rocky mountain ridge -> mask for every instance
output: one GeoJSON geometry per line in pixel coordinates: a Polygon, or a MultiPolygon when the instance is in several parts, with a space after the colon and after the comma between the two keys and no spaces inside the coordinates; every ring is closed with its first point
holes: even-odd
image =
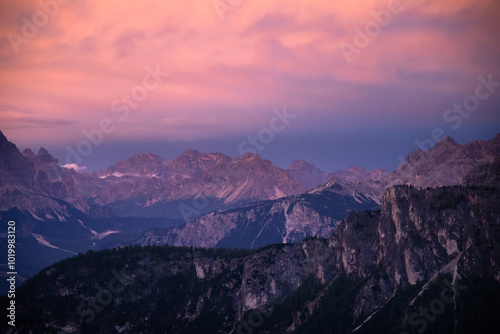
{"type": "Polygon", "coordinates": [[[325,182],[330,177],[330,173],[324,171],[318,168],[312,164],[304,160],[295,160],[287,169],[288,172],[307,189],[312,189],[325,182]]]}
{"type": "Polygon", "coordinates": [[[374,170],[367,170],[361,166],[351,166],[347,169],[339,170],[331,173],[323,171],[312,164],[302,160],[295,160],[286,170],[307,189],[313,189],[328,181],[331,178],[337,178],[349,182],[358,182],[371,180],[374,181],[382,181],[390,172],[382,168],[378,168],[374,170]]]}
{"type": "Polygon", "coordinates": [[[397,169],[384,178],[383,182],[384,186],[388,186],[398,184],[410,184],[417,187],[429,187],[448,186],[461,184],[463,177],[475,167],[483,163],[492,162],[496,157],[500,156],[500,133],[492,139],[488,141],[477,140],[463,145],[459,145],[451,138],[447,136],[426,152],[418,149],[409,153],[403,162],[399,165],[397,169]]]}
{"type": "MultiPolygon", "coordinates": [[[[146,232],[136,243],[141,245],[164,244],[183,246],[189,245],[204,247],[233,247],[238,246],[251,248],[278,242],[296,242],[307,236],[316,236],[325,237],[333,231],[349,210],[363,210],[376,208],[381,202],[382,195],[387,187],[401,183],[419,186],[435,183],[442,185],[461,184],[466,172],[471,172],[476,163],[493,160],[499,146],[500,135],[487,142],[475,142],[462,147],[449,138],[445,138],[427,153],[416,151],[410,154],[402,165],[395,171],[385,176],[383,171],[366,173],[363,169],[362,177],[355,173],[353,179],[360,179],[360,181],[349,182],[336,176],[330,176],[328,180],[316,188],[302,195],[285,197],[268,203],[250,205],[234,210],[213,212],[201,216],[192,222],[167,230],[158,229],[146,232]],[[441,170],[454,163],[441,155],[451,150],[455,153],[450,155],[452,159],[461,157],[456,164],[457,168],[442,175],[441,170]],[[407,173],[419,173],[412,180],[404,173],[414,162],[413,154],[421,157],[418,164],[426,167],[421,169],[412,169],[407,173]],[[470,152],[475,147],[483,148],[471,156],[470,152]],[[439,165],[435,166],[432,161],[438,161],[439,165]],[[377,174],[380,181],[373,180],[377,174]],[[318,206],[318,203],[324,203],[324,207],[318,206]],[[400,175],[406,175],[403,179],[400,175]]],[[[316,172],[314,166],[299,163],[295,166],[304,166],[316,172]]]]}
{"type": "Polygon", "coordinates": [[[146,232],[135,244],[150,245],[166,244],[180,246],[213,247],[233,247],[256,248],[273,243],[286,243],[299,242],[306,237],[313,236],[327,237],[350,210],[363,210],[379,208],[379,204],[371,198],[366,196],[350,183],[337,179],[336,182],[300,195],[290,196],[274,200],[254,203],[233,209],[208,213],[197,218],[192,222],[166,230],[157,229],[146,232]]]}
{"type": "Polygon", "coordinates": [[[498,325],[498,319],[487,306],[500,296],[500,191],[493,188],[450,187],[418,190],[411,186],[394,186],[385,191],[381,211],[351,212],[328,238],[306,239],[300,243],[269,246],[249,254],[187,248],[155,247],[138,248],[128,247],[118,250],[87,254],[51,266],[26,283],[19,292],[21,326],[12,333],[29,330],[55,332],[62,330],[70,332],[79,328],[86,334],[99,329],[104,333],[118,331],[122,333],[149,332],[195,332],[202,328],[211,333],[307,333],[328,328],[338,333],[399,332],[403,329],[413,331],[423,328],[411,313],[415,305],[425,305],[425,296],[431,294],[443,280],[448,282],[448,300],[453,296],[453,302],[446,308],[447,316],[436,314],[426,326],[447,326],[439,332],[464,332],[472,315],[478,322],[477,328],[491,329],[498,325]],[[107,304],[92,308],[92,301],[106,289],[109,280],[113,278],[112,268],[126,278],[124,288],[115,294],[107,304]],[[478,284],[488,284],[492,287],[488,295],[464,292],[477,290],[478,284]],[[483,298],[474,311],[461,316],[477,298],[483,298]],[[380,316],[391,313],[391,319],[384,318],[380,328],[380,316]],[[66,269],[70,267],[80,274],[71,276],[66,269]],[[58,303],[63,303],[69,307],[61,309],[58,303]]]}
{"type": "Polygon", "coordinates": [[[0,194],[0,211],[5,211],[15,207],[21,210],[40,213],[42,208],[54,209],[57,205],[52,198],[62,199],[85,212],[89,212],[90,206],[83,196],[80,190],[74,181],[74,176],[78,174],[73,170],[60,167],[59,162],[50,155],[44,148],[40,148],[37,156],[29,148],[21,154],[15,145],[9,142],[5,136],[0,132],[0,194]]]}
{"type": "MultiPolygon", "coordinates": [[[[175,168],[160,157],[152,154],[139,155],[98,174],[81,174],[63,167],[42,147],[36,155],[29,148],[22,153],[2,135],[0,139],[0,220],[18,218],[23,240],[37,254],[48,254],[49,262],[40,261],[33,267],[29,251],[26,255],[22,280],[43,267],[74,252],[135,243],[143,245],[164,244],[215,247],[241,247],[256,248],[273,243],[299,242],[304,238],[312,236],[326,237],[334,230],[350,210],[363,210],[376,208],[381,205],[382,193],[393,183],[428,184],[435,182],[442,184],[462,183],[474,186],[498,184],[498,159],[493,158],[498,152],[499,136],[487,142],[474,142],[461,146],[447,139],[428,152],[411,153],[400,167],[381,181],[368,180],[349,182],[334,176],[318,187],[305,193],[285,197],[275,189],[293,191],[297,186],[290,173],[276,167],[269,161],[252,154],[233,159],[220,154],[203,154],[192,150],[179,157],[175,177],[169,178],[175,168]],[[116,217],[112,208],[130,209],[141,216],[143,211],[136,209],[145,205],[146,210],[153,208],[167,213],[176,212],[188,223],[181,226],[181,221],[170,219],[152,219],[116,217]],[[253,200],[274,195],[280,198],[239,205],[246,200],[253,200]],[[457,161],[447,160],[443,152],[449,152],[450,158],[457,161]],[[445,174],[445,166],[456,166],[445,174]],[[181,200],[164,201],[164,198],[181,198],[181,200]],[[195,191],[198,185],[203,185],[201,189],[195,191]],[[416,163],[414,155],[420,158],[416,163]],[[187,168],[191,164],[196,167],[187,168]]],[[[2,247],[6,246],[5,239],[0,239],[2,247]]]]}
{"type": "Polygon", "coordinates": [[[284,170],[255,154],[247,153],[242,157],[232,159],[220,153],[203,153],[193,150],[188,150],[177,158],[170,161],[153,154],[140,154],[121,161],[105,170],[87,177],[92,179],[86,195],[97,204],[110,207],[118,214],[124,216],[162,216],[189,221],[206,212],[216,209],[226,209],[257,201],[279,198],[304,192],[305,188],[284,170]]]}

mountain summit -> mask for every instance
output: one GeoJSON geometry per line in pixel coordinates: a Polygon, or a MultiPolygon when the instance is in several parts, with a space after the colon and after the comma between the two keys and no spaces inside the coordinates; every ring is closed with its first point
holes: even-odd
{"type": "Polygon", "coordinates": [[[327,180],[330,177],[330,173],[324,171],[318,168],[312,164],[304,160],[296,160],[286,169],[297,181],[301,182],[303,186],[307,189],[311,189],[316,187],[327,180]]]}
{"type": "MultiPolygon", "coordinates": [[[[16,292],[16,300],[21,306],[17,312],[24,321],[19,325],[20,332],[72,331],[113,333],[118,327],[122,333],[257,333],[409,333],[425,327],[431,333],[471,333],[471,323],[481,333],[496,333],[500,322],[497,312],[500,292],[499,238],[500,193],[498,189],[471,189],[464,187],[419,190],[406,186],[394,186],[384,193],[381,211],[351,212],[327,238],[309,238],[295,244],[273,245],[251,252],[239,250],[166,246],[130,247],[88,253],[58,263],[45,269],[16,292]],[[117,295],[111,295],[110,280],[120,289],[117,295]],[[104,299],[105,291],[114,298],[104,299]]],[[[4,321],[0,328],[8,327],[4,321]]]]}
{"type": "Polygon", "coordinates": [[[500,134],[488,141],[477,140],[463,145],[457,144],[452,138],[446,137],[426,152],[418,149],[409,153],[404,161],[400,164],[396,170],[388,175],[384,180],[386,186],[396,184],[410,184],[421,187],[434,187],[461,184],[463,177],[475,167],[480,164],[493,161],[494,158],[500,155],[500,134]]]}

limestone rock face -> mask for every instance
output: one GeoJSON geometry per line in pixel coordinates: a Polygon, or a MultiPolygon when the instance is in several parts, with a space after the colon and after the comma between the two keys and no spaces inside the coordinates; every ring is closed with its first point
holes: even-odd
{"type": "Polygon", "coordinates": [[[468,174],[464,176],[463,183],[468,186],[483,186],[500,188],[500,157],[496,157],[492,162],[487,162],[479,165],[472,169],[468,174]]]}
{"type": "Polygon", "coordinates": [[[307,162],[303,160],[295,160],[286,170],[298,181],[307,189],[312,189],[327,181],[330,176],[330,173],[323,171],[312,164],[307,162]]]}
{"type": "Polygon", "coordinates": [[[488,141],[477,140],[463,145],[457,144],[452,138],[446,137],[426,152],[418,149],[409,153],[405,160],[400,164],[396,170],[387,176],[384,180],[384,185],[387,186],[398,184],[409,184],[419,187],[428,187],[447,186],[461,184],[463,177],[475,167],[480,164],[493,161],[496,157],[500,156],[500,134],[488,141]]]}
{"type": "Polygon", "coordinates": [[[177,332],[181,330],[195,330],[200,323],[213,325],[214,332],[243,333],[242,326],[256,326],[258,316],[264,319],[258,322],[264,332],[301,332],[302,327],[322,311],[321,306],[331,302],[333,288],[337,299],[345,294],[349,295],[350,304],[341,306],[353,308],[348,317],[343,318],[343,325],[352,330],[368,325],[372,317],[394,299],[401,298],[400,292],[413,286],[415,298],[427,288],[422,283],[433,284],[439,275],[449,275],[453,283],[461,277],[491,277],[500,285],[500,190],[491,188],[450,187],[420,190],[407,186],[393,186],[384,193],[380,211],[350,212],[328,238],[309,238],[300,243],[274,245],[246,254],[224,256],[222,252],[188,248],[131,248],[86,255],[53,266],[41,272],[29,285],[21,288],[19,300],[23,300],[23,292],[31,302],[19,310],[20,315],[42,316],[45,321],[31,321],[26,323],[42,326],[36,328],[26,325],[18,330],[42,329],[44,322],[57,329],[71,322],[77,323],[83,319],[70,308],[66,310],[45,301],[64,291],[58,298],[77,308],[79,302],[93,297],[89,291],[104,289],[109,280],[98,264],[111,262],[124,264],[124,270],[131,278],[130,286],[113,301],[113,306],[104,309],[93,325],[100,328],[111,321],[130,334],[141,328],[147,331],[159,319],[174,311],[170,321],[164,322],[162,329],[177,332]],[[161,300],[175,301],[175,311],[162,307],[161,300]],[[192,277],[177,283],[175,290],[164,289],[180,277],[192,277]],[[272,310],[285,302],[288,311],[284,314],[272,310]],[[67,265],[82,274],[67,277],[67,265]],[[223,319],[207,320],[210,315],[223,314],[223,319]],[[84,288],[92,282],[93,289],[84,288]],[[44,284],[51,286],[50,290],[43,288],[44,284]],[[183,298],[174,299],[180,292],[183,298]]]}
{"type": "Polygon", "coordinates": [[[374,170],[367,170],[361,166],[352,166],[347,169],[334,172],[331,175],[342,179],[346,181],[353,182],[357,182],[370,180],[375,181],[379,181],[383,180],[390,172],[382,168],[378,168],[374,170]]]}
{"type": "Polygon", "coordinates": [[[220,153],[203,153],[193,150],[188,150],[173,160],[166,160],[155,154],[141,154],[122,160],[105,170],[90,176],[92,187],[87,188],[87,196],[93,199],[97,204],[113,208],[119,215],[130,216],[162,216],[190,221],[204,213],[214,210],[226,209],[257,201],[275,199],[304,192],[307,190],[286,171],[273,165],[269,160],[263,159],[259,155],[248,153],[241,157],[232,159],[220,153]]]}
{"type": "Polygon", "coordinates": [[[188,150],[173,160],[166,160],[153,153],[139,154],[120,161],[104,170],[97,173],[81,174],[72,169],[61,167],[58,160],[51,156],[45,148],[40,148],[37,155],[31,149],[27,149],[21,154],[15,145],[0,132],[0,191],[5,205],[1,206],[1,210],[7,210],[23,203],[27,204],[27,198],[21,199],[15,193],[26,197],[26,192],[62,200],[70,203],[83,212],[92,214],[95,207],[104,207],[120,216],[153,217],[165,217],[190,221],[204,213],[217,209],[226,209],[257,201],[275,199],[304,192],[307,190],[287,172],[255,154],[246,154],[242,157],[233,159],[221,153],[203,153],[193,150],[188,150]]]}
{"type": "Polygon", "coordinates": [[[13,143],[9,142],[5,136],[0,131],[0,195],[0,212],[15,208],[43,216],[47,210],[53,210],[62,213],[60,206],[54,199],[61,199],[73,205],[84,212],[88,212],[90,207],[74,180],[76,172],[59,166],[58,160],[52,157],[46,149],[41,148],[36,156],[30,149],[26,149],[22,154],[13,143]]]}
{"type": "Polygon", "coordinates": [[[390,173],[386,169],[380,168],[373,170],[367,170],[361,166],[352,166],[347,169],[339,170],[332,173],[326,172],[303,160],[296,160],[286,169],[297,181],[301,182],[304,187],[308,189],[316,188],[333,177],[348,182],[359,182],[371,180],[372,181],[381,181],[390,173]]]}
{"type": "Polygon", "coordinates": [[[200,216],[192,222],[166,230],[159,229],[147,231],[136,243],[140,245],[155,245],[166,244],[180,246],[213,247],[240,247],[253,249],[274,243],[286,243],[299,242],[305,238],[311,236],[328,237],[350,210],[363,210],[379,208],[379,203],[366,196],[352,184],[338,179],[304,194],[250,204],[234,209],[218,212],[213,212],[200,216]]]}

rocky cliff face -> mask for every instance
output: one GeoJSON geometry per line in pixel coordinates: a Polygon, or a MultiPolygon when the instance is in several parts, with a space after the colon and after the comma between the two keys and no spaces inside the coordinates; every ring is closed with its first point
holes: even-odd
{"type": "Polygon", "coordinates": [[[496,157],[492,162],[487,162],[479,165],[472,169],[468,174],[464,176],[463,180],[463,184],[470,186],[486,186],[500,188],[500,157],[496,157]]]}
{"type": "Polygon", "coordinates": [[[325,172],[313,165],[303,160],[295,160],[286,170],[307,189],[312,189],[317,187],[326,182],[331,178],[341,179],[343,181],[356,183],[364,181],[381,181],[390,173],[387,170],[380,168],[373,170],[367,170],[360,166],[352,166],[347,169],[339,170],[332,173],[325,172]]]}
{"type": "Polygon", "coordinates": [[[32,189],[35,185],[34,174],[34,166],[26,161],[26,160],[13,143],[9,142],[2,132],[0,132],[0,184],[2,187],[13,186],[11,187],[18,186],[28,189],[32,189]]]}
{"type": "Polygon", "coordinates": [[[22,154],[27,160],[33,164],[34,168],[35,187],[33,191],[50,197],[60,199],[70,203],[83,212],[89,213],[90,209],[90,205],[79,188],[76,180],[79,176],[74,170],[61,167],[58,160],[51,156],[49,152],[42,146],[36,156],[30,149],[25,149],[22,154]]]}
{"type": "Polygon", "coordinates": [[[396,170],[387,176],[384,180],[384,185],[387,186],[398,184],[410,184],[420,187],[431,187],[461,184],[463,177],[475,167],[480,164],[493,161],[494,158],[500,156],[500,134],[488,141],[475,141],[462,145],[457,144],[452,138],[446,137],[426,152],[418,149],[409,153],[405,160],[400,164],[396,170]]]}
{"type": "MultiPolygon", "coordinates": [[[[500,135],[487,142],[477,141],[462,146],[455,143],[451,138],[447,137],[427,152],[418,150],[410,153],[405,161],[393,172],[387,175],[384,171],[368,171],[358,168],[353,168],[340,174],[344,179],[333,176],[318,187],[300,196],[286,197],[275,202],[262,205],[251,205],[236,211],[211,213],[200,217],[195,221],[168,231],[157,230],[148,232],[136,242],[143,245],[153,244],[190,245],[208,247],[233,246],[253,247],[278,242],[296,242],[307,236],[327,236],[336,226],[349,210],[361,210],[372,209],[381,203],[382,195],[387,187],[397,184],[409,184],[420,187],[461,184],[463,177],[469,185],[495,185],[499,178],[496,164],[492,161],[500,154],[500,135]],[[323,210],[317,204],[322,201],[330,210],[323,210]],[[300,200],[309,196],[318,196],[311,200],[300,200]],[[297,200],[301,204],[296,207],[297,200]]],[[[305,163],[296,163],[295,173],[305,163]]]]}
{"type": "MultiPolygon", "coordinates": [[[[16,221],[16,241],[21,246],[16,253],[16,262],[19,266],[17,280],[23,281],[48,265],[79,252],[106,247],[108,240],[112,239],[114,244],[124,239],[130,242],[140,236],[146,229],[172,226],[181,222],[165,219],[153,219],[147,220],[128,218],[117,219],[105,208],[89,204],[82,191],[87,184],[87,179],[73,170],[61,167],[58,160],[53,157],[42,147],[36,155],[28,148],[22,153],[0,133],[0,221],[5,226],[10,219],[16,221]]],[[[0,234],[0,250],[7,253],[7,234],[0,234]]],[[[3,278],[0,288],[1,293],[5,293],[5,281],[3,278]]],[[[0,263],[6,266],[6,259],[0,263]]],[[[1,276],[7,275],[5,270],[1,276]]]]}
{"type": "Polygon", "coordinates": [[[382,168],[378,168],[374,170],[367,170],[361,166],[352,166],[347,169],[334,172],[330,175],[342,179],[349,182],[357,182],[370,180],[375,181],[380,181],[384,179],[390,172],[382,168]]]}
{"type": "MultiPolygon", "coordinates": [[[[389,188],[384,194],[381,211],[352,212],[327,239],[307,239],[300,243],[270,246],[249,254],[232,254],[228,251],[182,249],[165,247],[129,248],[77,257],[46,269],[21,289],[19,314],[26,319],[15,331],[74,329],[80,326],[86,333],[99,328],[105,333],[117,330],[125,334],[141,331],[193,332],[202,328],[214,333],[282,332],[303,333],[320,326],[324,307],[331,311],[326,319],[335,319],[335,332],[365,332],[381,314],[390,310],[398,314],[387,323],[397,322],[396,331],[410,321],[403,313],[436,285],[440,276],[449,276],[454,303],[463,306],[450,310],[457,315],[465,304],[475,302],[464,298],[453,288],[465,277],[493,278],[494,291],[499,291],[500,269],[500,193],[497,189],[455,187],[421,190],[403,186],[389,188]],[[130,276],[122,292],[116,293],[106,305],[92,310],[92,298],[103,298],[109,280],[113,279],[112,268],[130,276]],[[69,307],[62,309],[47,302],[56,298],[69,307]],[[72,268],[79,275],[69,275],[67,268],[72,268]]],[[[459,316],[455,323],[447,324],[447,333],[465,325],[459,316]]],[[[483,311],[475,309],[480,318],[483,311]]],[[[475,294],[466,298],[481,298],[475,294]]]]}
{"type": "Polygon", "coordinates": [[[197,174],[210,171],[220,164],[230,163],[231,158],[221,153],[202,153],[195,150],[189,149],[173,160],[167,160],[154,153],[140,154],[118,161],[117,163],[98,173],[101,178],[105,178],[109,176],[115,176],[119,177],[128,175],[142,177],[155,177],[175,180],[191,178],[197,174]]]}
{"type": "Polygon", "coordinates": [[[193,150],[188,150],[175,159],[170,161],[153,154],[141,154],[121,161],[104,171],[99,172],[93,180],[89,180],[86,194],[97,204],[111,207],[121,216],[164,216],[172,218],[180,218],[189,221],[204,213],[217,209],[226,209],[257,201],[273,199],[304,192],[305,188],[287,172],[257,155],[248,153],[242,157],[232,159],[220,153],[203,153],[193,150]]]}
{"type": "Polygon", "coordinates": [[[500,248],[498,227],[500,216],[498,190],[491,188],[476,190],[460,187],[450,187],[424,191],[419,191],[404,187],[393,187],[386,190],[378,231],[379,237],[378,256],[398,282],[414,284],[456,259],[464,272],[474,272],[482,274],[490,274],[499,280],[500,276],[499,266],[500,248]]]}
{"type": "Polygon", "coordinates": [[[200,216],[192,222],[166,230],[155,230],[147,231],[136,243],[142,245],[153,245],[166,244],[180,246],[213,247],[233,247],[256,248],[274,243],[284,243],[299,242],[306,237],[315,236],[327,237],[350,210],[364,210],[377,208],[379,204],[357,189],[353,184],[338,179],[325,184],[321,187],[304,194],[286,197],[271,201],[266,201],[250,204],[234,209],[218,212],[213,212],[200,216]]]}
{"type": "Polygon", "coordinates": [[[327,181],[330,176],[330,173],[323,171],[315,166],[303,160],[295,160],[286,170],[298,181],[307,189],[312,189],[327,181]]]}
{"type": "Polygon", "coordinates": [[[0,131],[0,193],[2,194],[0,202],[0,211],[5,211],[14,208],[31,212],[37,215],[42,213],[46,209],[52,209],[58,212],[59,204],[52,199],[61,199],[73,205],[84,212],[88,212],[89,206],[73,179],[75,172],[59,166],[59,162],[50,155],[44,148],[40,148],[38,156],[28,149],[21,154],[15,145],[9,142],[5,136],[0,131]]]}
{"type": "MultiPolygon", "coordinates": [[[[141,154],[122,160],[105,170],[94,174],[80,174],[72,170],[60,167],[58,162],[42,147],[36,156],[29,148],[22,154],[2,135],[2,151],[3,160],[0,173],[4,197],[11,196],[13,189],[22,189],[69,202],[84,212],[90,213],[92,205],[106,206],[121,216],[166,217],[191,221],[204,213],[216,210],[223,210],[262,200],[276,199],[305,192],[307,188],[320,182],[331,184],[341,181],[353,183],[356,189],[375,202],[380,202],[383,191],[393,184],[410,184],[421,187],[460,184],[467,173],[479,164],[490,162],[500,154],[500,135],[489,141],[477,141],[458,146],[449,136],[426,152],[419,150],[410,153],[397,170],[384,177],[385,170],[366,171],[360,166],[329,174],[304,161],[295,161],[287,171],[272,165],[270,161],[253,154],[233,159],[220,153],[201,153],[194,150],[188,150],[174,160],[166,160],[155,154],[141,154]]],[[[321,184],[320,189],[326,188],[321,184]]]]}
{"type": "MultiPolygon", "coordinates": [[[[193,150],[188,150],[173,160],[166,160],[155,154],[139,154],[120,161],[99,173],[81,174],[73,170],[61,167],[58,160],[52,157],[46,149],[41,147],[37,155],[31,149],[27,149],[22,153],[0,133],[0,191],[10,204],[16,201],[12,198],[13,190],[18,190],[64,200],[86,213],[90,213],[93,206],[106,206],[121,216],[154,217],[167,217],[189,221],[204,213],[217,209],[226,209],[261,200],[275,199],[304,192],[306,189],[287,172],[255,154],[247,154],[242,157],[233,159],[220,153],[203,153],[193,150]]],[[[0,209],[7,210],[13,206],[4,206],[0,209]]]]}

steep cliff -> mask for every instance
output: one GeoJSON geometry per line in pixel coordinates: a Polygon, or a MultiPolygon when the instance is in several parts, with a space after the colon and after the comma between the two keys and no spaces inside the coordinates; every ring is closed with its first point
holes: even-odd
{"type": "Polygon", "coordinates": [[[420,187],[427,187],[448,186],[461,184],[463,177],[479,164],[490,162],[500,155],[500,133],[490,140],[486,141],[478,140],[470,142],[464,145],[459,145],[451,138],[447,136],[427,151],[425,152],[419,149],[410,152],[405,159],[398,167],[395,171],[391,172],[384,180],[386,187],[397,184],[410,184],[420,187]]]}
{"type": "Polygon", "coordinates": [[[218,212],[213,212],[200,216],[192,222],[166,230],[157,229],[148,231],[135,243],[141,245],[155,245],[166,244],[180,246],[211,247],[233,247],[256,248],[275,243],[284,243],[299,242],[306,237],[314,236],[327,237],[350,210],[364,210],[378,208],[379,204],[371,197],[367,197],[364,193],[370,193],[368,187],[363,187],[361,191],[353,184],[333,177],[330,181],[311,191],[300,195],[290,196],[270,201],[264,201],[250,204],[234,209],[218,212]]]}
{"type": "Polygon", "coordinates": [[[248,153],[241,157],[232,159],[220,153],[203,153],[193,150],[188,150],[173,160],[166,160],[155,154],[139,154],[119,162],[105,170],[87,177],[87,183],[92,185],[86,188],[86,195],[97,204],[108,206],[121,216],[167,217],[191,221],[202,214],[215,210],[227,209],[257,201],[275,199],[303,192],[307,190],[286,171],[274,165],[270,161],[255,154],[248,153]]]}
{"type": "Polygon", "coordinates": [[[330,331],[337,333],[376,333],[399,332],[403,329],[414,332],[424,327],[423,320],[414,314],[415,307],[427,304],[432,313],[424,326],[444,326],[443,333],[463,333],[475,320],[485,333],[499,324],[499,319],[489,307],[500,295],[500,191],[492,188],[451,187],[421,190],[403,186],[394,186],[385,191],[381,211],[351,212],[327,239],[311,238],[297,244],[274,245],[255,251],[209,250],[163,246],[131,247],[78,256],[46,268],[23,286],[18,295],[20,325],[14,333],[30,330],[54,333],[60,331],[71,332],[79,327],[83,332],[122,333],[153,332],[190,333],[202,330],[208,333],[306,333],[330,331]],[[447,293],[442,295],[443,312],[434,312],[438,303],[429,296],[439,296],[440,283],[447,285],[447,293]],[[489,291],[479,295],[474,291],[489,291]]]}

